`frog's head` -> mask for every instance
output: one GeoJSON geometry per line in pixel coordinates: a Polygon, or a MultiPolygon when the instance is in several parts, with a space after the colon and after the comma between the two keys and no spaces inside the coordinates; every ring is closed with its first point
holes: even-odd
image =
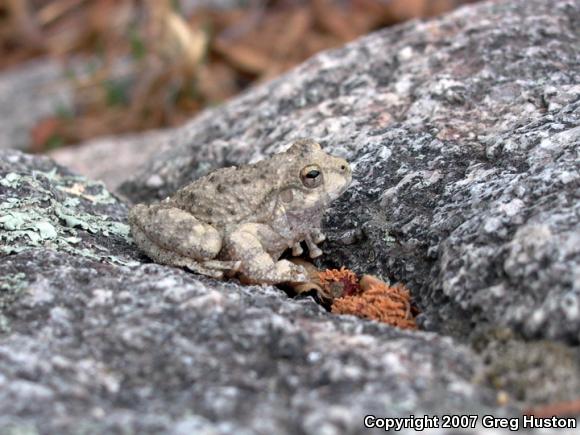
{"type": "Polygon", "coordinates": [[[293,210],[300,209],[318,209],[323,208],[340,196],[350,185],[352,178],[351,168],[346,160],[331,155],[323,151],[321,145],[311,139],[296,140],[285,153],[287,160],[289,172],[287,176],[289,180],[288,190],[282,192],[282,200],[287,203],[287,209],[293,210]]]}

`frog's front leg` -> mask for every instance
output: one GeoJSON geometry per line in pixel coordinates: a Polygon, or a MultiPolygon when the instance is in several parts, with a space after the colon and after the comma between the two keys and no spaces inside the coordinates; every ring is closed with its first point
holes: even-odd
{"type": "MultiPolygon", "coordinates": [[[[307,245],[309,250],[309,254],[310,258],[316,258],[322,255],[323,251],[316,245],[326,239],[326,236],[322,233],[320,229],[316,228],[311,231],[309,235],[305,237],[305,241],[307,245]]],[[[300,242],[296,242],[292,247],[292,256],[299,256],[303,253],[303,249],[300,242]]]]}
{"type": "Polygon", "coordinates": [[[326,237],[319,228],[315,228],[305,237],[305,241],[308,247],[309,253],[310,258],[316,258],[322,255],[323,251],[317,246],[317,243],[320,243],[326,239],[326,237]]]}
{"type": "Polygon", "coordinates": [[[245,280],[251,283],[266,284],[275,284],[287,282],[307,282],[307,273],[305,269],[286,260],[278,260],[276,255],[272,256],[271,252],[277,251],[282,252],[285,246],[278,246],[280,237],[266,225],[249,223],[242,225],[226,236],[224,242],[223,258],[241,261],[239,272],[245,280]]]}
{"type": "Polygon", "coordinates": [[[316,244],[312,239],[310,235],[308,235],[305,239],[305,241],[307,245],[309,253],[309,257],[314,259],[322,255],[323,253],[322,251],[316,244]]]}
{"type": "Polygon", "coordinates": [[[293,245],[292,246],[292,256],[298,256],[302,255],[303,251],[303,249],[301,245],[301,242],[298,242],[293,245]]]}
{"type": "Polygon", "coordinates": [[[316,244],[320,243],[326,240],[326,235],[322,232],[320,228],[314,228],[310,233],[311,241],[316,244]]]}

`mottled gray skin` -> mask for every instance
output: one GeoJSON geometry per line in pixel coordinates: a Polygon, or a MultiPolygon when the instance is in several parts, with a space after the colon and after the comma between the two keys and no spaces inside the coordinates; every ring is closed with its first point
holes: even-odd
{"type": "Polygon", "coordinates": [[[326,239],[320,228],[322,215],[329,204],[343,193],[351,182],[351,169],[346,160],[325,153],[319,144],[310,139],[297,140],[287,151],[254,164],[220,169],[186,186],[164,201],[148,205],[139,204],[129,212],[129,221],[135,242],[148,256],[159,263],[185,267],[195,272],[216,277],[238,273],[246,282],[261,283],[300,282],[308,280],[304,268],[279,258],[287,248],[292,248],[292,255],[300,255],[302,251],[301,242],[306,241],[311,259],[323,255],[317,244],[326,239]]]}

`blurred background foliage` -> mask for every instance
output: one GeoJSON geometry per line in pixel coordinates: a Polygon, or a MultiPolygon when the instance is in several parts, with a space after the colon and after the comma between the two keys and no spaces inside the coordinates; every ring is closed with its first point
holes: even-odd
{"type": "Polygon", "coordinates": [[[74,89],[74,108],[41,120],[32,131],[32,151],[42,152],[50,147],[79,142],[102,135],[117,134],[180,125],[205,107],[217,104],[240,92],[251,84],[273,78],[322,50],[339,46],[366,33],[410,19],[434,16],[473,0],[221,0],[0,0],[0,71],[34,58],[57,58],[69,66],[67,78],[74,89]]]}

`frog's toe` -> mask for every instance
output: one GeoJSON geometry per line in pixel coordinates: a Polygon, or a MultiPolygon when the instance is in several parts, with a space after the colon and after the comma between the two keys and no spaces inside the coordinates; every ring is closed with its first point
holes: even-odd
{"type": "Polygon", "coordinates": [[[206,260],[208,261],[196,262],[191,261],[186,263],[185,267],[193,272],[220,279],[223,278],[226,273],[229,275],[233,273],[235,274],[241,267],[241,261],[232,261],[210,260],[206,260]]]}
{"type": "Polygon", "coordinates": [[[203,267],[211,269],[228,271],[233,272],[237,272],[240,268],[242,262],[238,260],[236,261],[232,261],[210,260],[201,262],[203,267]]]}
{"type": "Polygon", "coordinates": [[[310,258],[314,258],[312,259],[319,257],[323,254],[323,251],[316,246],[315,245],[309,249],[309,254],[310,258]]]}
{"type": "Polygon", "coordinates": [[[292,256],[299,256],[303,253],[303,249],[300,242],[299,242],[292,246],[292,256]]]}
{"type": "Polygon", "coordinates": [[[285,278],[280,282],[304,282],[308,281],[308,274],[305,268],[299,265],[293,263],[286,260],[281,260],[276,263],[276,268],[280,275],[285,278]]]}
{"type": "Polygon", "coordinates": [[[219,279],[223,278],[225,272],[211,268],[205,267],[197,263],[193,262],[188,263],[183,266],[192,272],[196,273],[214,278],[219,279]]]}
{"type": "Polygon", "coordinates": [[[323,251],[317,246],[315,241],[314,240],[312,235],[309,235],[305,240],[306,243],[308,247],[309,253],[310,258],[316,258],[322,255],[323,251]]]}
{"type": "Polygon", "coordinates": [[[316,230],[312,235],[312,241],[316,244],[320,243],[326,240],[326,235],[320,231],[318,230],[316,230]]]}

